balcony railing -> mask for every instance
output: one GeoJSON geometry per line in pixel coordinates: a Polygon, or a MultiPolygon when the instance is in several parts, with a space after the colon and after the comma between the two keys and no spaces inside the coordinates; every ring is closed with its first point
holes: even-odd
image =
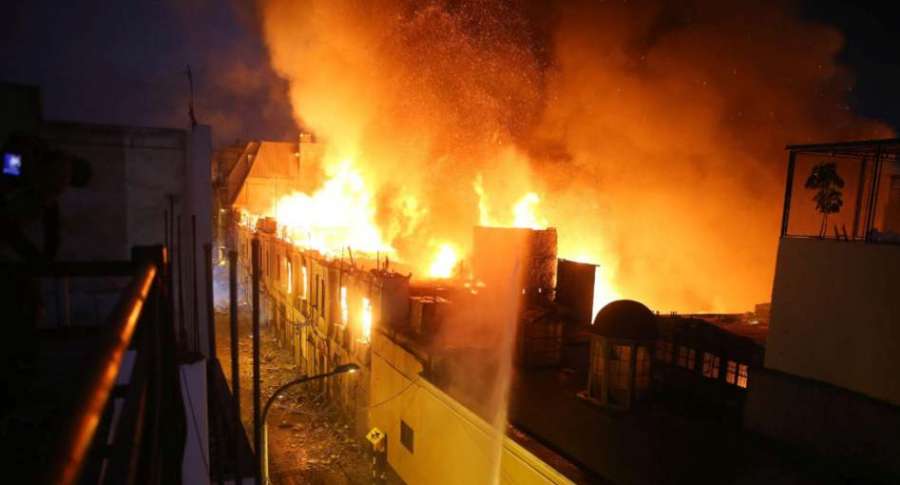
{"type": "Polygon", "coordinates": [[[171,320],[170,300],[165,275],[168,270],[163,246],[135,248],[131,262],[69,263],[55,264],[33,271],[43,276],[66,277],[134,275],[108,318],[102,344],[89,358],[88,371],[78,409],[74,413],[62,437],[56,459],[48,468],[47,482],[56,484],[91,483],[127,484],[134,483],[179,483],[186,429],[176,358],[176,342],[171,320]]]}
{"type": "Polygon", "coordinates": [[[900,139],[880,140],[812,145],[790,145],[782,225],[781,237],[821,238],[878,243],[900,244],[900,139]]]}

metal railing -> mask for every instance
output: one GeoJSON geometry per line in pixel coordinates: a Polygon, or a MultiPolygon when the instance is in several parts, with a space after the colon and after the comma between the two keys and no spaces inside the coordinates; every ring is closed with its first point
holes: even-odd
{"type": "Polygon", "coordinates": [[[791,145],[787,147],[789,152],[781,233],[784,238],[814,238],[877,243],[900,243],[900,139],[881,140],[809,145],[791,145]]]}
{"type": "MultiPolygon", "coordinates": [[[[171,311],[171,297],[165,278],[169,268],[164,246],[134,248],[132,263],[134,276],[120,297],[107,322],[103,345],[92,357],[82,399],[61,440],[57,458],[50,468],[47,482],[64,485],[79,483],[123,484],[140,483],[161,484],[180,483],[186,426],[176,359],[177,350],[171,311]]],[[[76,276],[85,272],[94,276],[102,274],[103,269],[122,268],[122,263],[82,263],[67,268],[65,264],[53,266],[42,274],[76,276]]]]}

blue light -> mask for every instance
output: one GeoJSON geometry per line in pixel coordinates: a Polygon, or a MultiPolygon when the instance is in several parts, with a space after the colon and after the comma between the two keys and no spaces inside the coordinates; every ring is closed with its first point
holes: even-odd
{"type": "Polygon", "coordinates": [[[17,176],[21,175],[22,160],[20,154],[12,153],[3,153],[3,163],[2,172],[4,175],[17,176]]]}

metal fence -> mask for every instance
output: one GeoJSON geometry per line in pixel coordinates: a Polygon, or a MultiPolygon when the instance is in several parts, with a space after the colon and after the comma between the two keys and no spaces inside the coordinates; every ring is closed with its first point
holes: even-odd
{"type": "Polygon", "coordinates": [[[900,139],[879,140],[826,144],[788,146],[789,156],[781,236],[786,237],[816,238],[900,244],[900,139]]]}

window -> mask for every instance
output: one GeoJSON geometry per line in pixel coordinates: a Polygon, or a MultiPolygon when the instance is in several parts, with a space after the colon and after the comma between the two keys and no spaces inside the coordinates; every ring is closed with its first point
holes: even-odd
{"type": "Polygon", "coordinates": [[[703,376],[708,378],[715,379],[719,378],[720,361],[720,357],[704,351],[703,358],[703,365],[702,372],[703,376]]]}
{"type": "Polygon", "coordinates": [[[737,366],[737,362],[729,360],[727,363],[726,378],[726,382],[729,384],[736,384],[737,366]]]}
{"type": "Polygon", "coordinates": [[[610,360],[610,383],[612,387],[619,389],[626,389],[630,379],[630,369],[631,347],[626,345],[614,345],[612,354],[610,360]]]}
{"type": "Polygon", "coordinates": [[[318,295],[319,287],[319,279],[320,277],[317,273],[314,277],[314,288],[313,286],[314,293],[313,297],[314,301],[313,306],[317,307],[317,309],[321,314],[321,308],[322,307],[318,307],[318,300],[319,301],[318,295]]]}
{"type": "Polygon", "coordinates": [[[292,295],[293,287],[293,278],[292,263],[289,259],[286,260],[287,278],[287,293],[292,295]]]}
{"type": "Polygon", "coordinates": [[[628,405],[630,383],[631,379],[631,362],[632,348],[628,345],[613,345],[611,354],[608,360],[609,367],[608,400],[611,404],[622,405],[628,405]]]}
{"type": "Polygon", "coordinates": [[[737,386],[743,388],[747,388],[748,384],[748,365],[744,364],[739,364],[738,369],[737,382],[737,386]]]}
{"type": "Polygon", "coordinates": [[[599,399],[601,397],[604,375],[604,367],[605,357],[603,351],[603,344],[596,338],[592,338],[591,341],[592,348],[591,355],[591,376],[589,393],[592,396],[599,399]]]}
{"type": "Polygon", "coordinates": [[[365,297],[362,298],[361,325],[361,330],[360,341],[367,343],[371,340],[372,318],[372,307],[369,299],[365,297]]]}
{"type": "Polygon", "coordinates": [[[650,382],[650,355],[648,349],[643,346],[637,347],[635,377],[635,385],[637,393],[641,395],[649,388],[650,382]]]}
{"type": "Polygon", "coordinates": [[[695,366],[695,359],[696,353],[694,349],[680,345],[679,350],[677,365],[688,369],[693,370],[695,366]]]}
{"type": "Polygon", "coordinates": [[[340,299],[341,321],[341,325],[346,326],[349,320],[349,311],[347,299],[347,287],[340,287],[340,299]]]}
{"type": "Polygon", "coordinates": [[[657,343],[656,352],[656,356],[657,360],[662,361],[668,363],[672,363],[673,353],[673,346],[672,342],[667,341],[663,340],[659,340],[657,343]]]}
{"type": "Polygon", "coordinates": [[[308,298],[308,272],[307,268],[304,264],[301,269],[302,283],[302,298],[307,301],[308,298]]]}
{"type": "Polygon", "coordinates": [[[414,431],[405,421],[401,420],[400,423],[400,439],[402,444],[410,453],[414,453],[414,431]]]}
{"type": "Polygon", "coordinates": [[[325,294],[324,277],[319,280],[319,289],[320,309],[320,313],[324,319],[326,316],[325,303],[325,294]]]}

